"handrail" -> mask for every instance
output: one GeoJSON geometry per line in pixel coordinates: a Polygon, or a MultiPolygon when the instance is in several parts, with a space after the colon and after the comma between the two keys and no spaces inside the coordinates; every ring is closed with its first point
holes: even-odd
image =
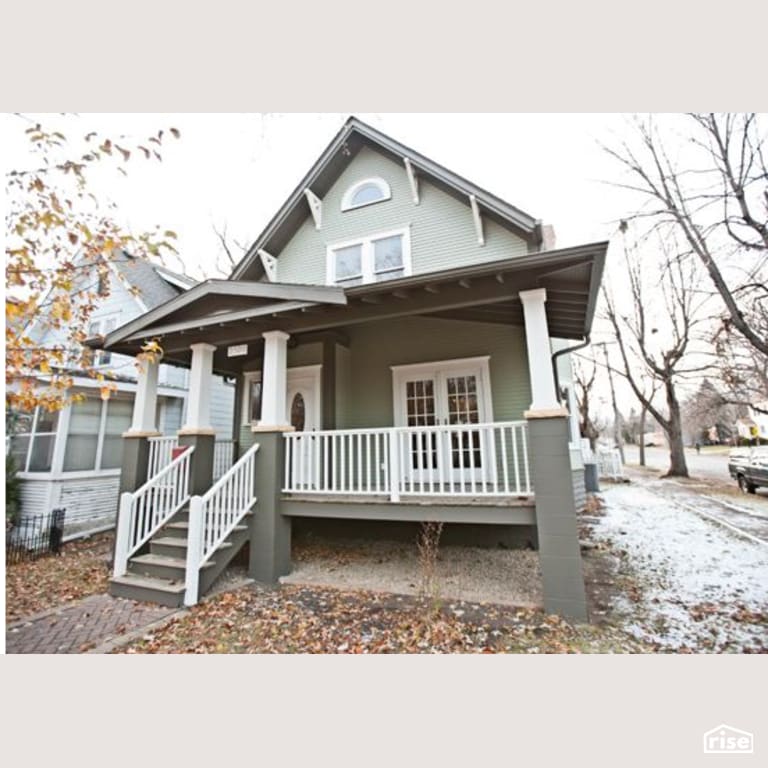
{"type": "Polygon", "coordinates": [[[191,458],[194,452],[194,446],[189,446],[166,467],[148,480],[134,492],[126,492],[121,495],[116,540],[116,549],[114,567],[114,576],[121,576],[126,572],[128,559],[144,544],[179,510],[186,504],[190,497],[189,489],[191,458]]]}
{"type": "Polygon", "coordinates": [[[254,444],[203,496],[192,496],[190,503],[184,605],[195,605],[198,599],[200,568],[208,561],[256,502],[255,487],[255,460],[260,444],[254,444]]]}

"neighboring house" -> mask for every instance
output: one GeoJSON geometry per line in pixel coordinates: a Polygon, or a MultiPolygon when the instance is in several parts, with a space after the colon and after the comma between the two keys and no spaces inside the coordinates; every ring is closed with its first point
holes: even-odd
{"type": "MultiPolygon", "coordinates": [[[[73,382],[71,393],[85,395],[83,399],[52,413],[38,407],[33,413],[15,412],[11,414],[12,432],[10,448],[16,460],[22,482],[21,518],[29,517],[59,507],[66,508],[67,530],[99,520],[105,525],[114,520],[117,507],[123,442],[121,435],[131,427],[138,373],[135,360],[128,356],[100,351],[92,354],[92,372],[104,374],[117,387],[106,400],[100,396],[100,382],[83,370],[72,370],[73,382]]],[[[92,336],[103,335],[159,305],[177,297],[196,284],[194,280],[124,253],[112,259],[109,286],[99,285],[98,293],[104,294],[91,315],[89,331],[92,336]]],[[[183,420],[186,409],[188,372],[178,367],[161,364],[159,368],[156,422],[158,433],[175,436],[183,420]]],[[[212,424],[221,440],[232,440],[233,384],[217,377],[213,389],[211,414],[212,424]]],[[[25,334],[42,346],[51,346],[65,341],[65,333],[33,320],[25,334]]],[[[81,281],[97,281],[95,268],[79,280],[73,292],[82,287],[81,281]]],[[[158,441],[154,451],[166,449],[165,441],[158,441]]],[[[47,377],[40,375],[37,380],[44,386],[47,377]]]]}
{"type": "Polygon", "coordinates": [[[762,442],[768,442],[768,409],[768,401],[755,403],[756,408],[749,407],[749,413],[748,417],[737,419],[736,426],[738,437],[747,440],[753,440],[758,439],[762,442]]]}
{"type": "Polygon", "coordinates": [[[536,219],[360,121],[351,117],[226,280],[209,280],[94,341],[92,347],[133,356],[151,338],[162,346],[167,362],[190,368],[191,403],[179,441],[188,447],[152,486],[174,488],[173,500],[151,503],[147,491],[132,493],[148,476],[142,434],[155,429],[153,372],[143,376],[132,435],[128,433],[112,593],[192,605],[241,546],[249,542],[249,573],[257,580],[272,581],[289,572],[291,525],[296,518],[396,521],[441,520],[467,532],[472,525],[515,527],[539,543],[546,609],[585,619],[586,611],[576,513],[584,482],[567,353],[558,356],[557,366],[565,398],[555,383],[553,351],[583,343],[589,336],[608,243],[602,242],[554,250],[551,230],[536,219]],[[209,394],[213,373],[235,377],[239,460],[218,484],[212,486],[209,394]]]}

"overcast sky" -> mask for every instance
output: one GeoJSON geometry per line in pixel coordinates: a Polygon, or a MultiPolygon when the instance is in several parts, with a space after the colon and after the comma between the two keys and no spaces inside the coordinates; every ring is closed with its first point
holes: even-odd
{"type": "MultiPolygon", "coordinates": [[[[127,179],[113,172],[98,181],[97,192],[114,200],[127,224],[139,231],[155,225],[178,232],[178,249],[185,271],[196,277],[212,276],[221,250],[212,226],[226,226],[230,237],[246,245],[255,239],[350,114],[84,114],[77,116],[41,116],[44,123],[57,126],[71,139],[94,129],[114,137],[123,133],[138,139],[172,126],[181,131],[181,139],[165,144],[162,164],[131,160],[127,179]]],[[[605,182],[618,180],[618,167],[599,147],[599,142],[615,144],[629,133],[630,116],[611,114],[360,114],[356,116],[555,228],[558,246],[568,246],[615,237],[617,220],[639,205],[633,196],[605,182]]],[[[29,157],[17,117],[5,116],[1,124],[6,163],[12,168],[26,165],[29,157]]],[[[180,263],[168,260],[168,267],[181,269],[180,263]]]]}

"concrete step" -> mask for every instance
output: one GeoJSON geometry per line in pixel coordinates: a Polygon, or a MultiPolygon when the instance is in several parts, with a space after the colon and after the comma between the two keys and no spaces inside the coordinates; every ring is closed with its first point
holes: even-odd
{"type": "MultiPolygon", "coordinates": [[[[146,554],[134,557],[129,560],[128,569],[129,573],[163,579],[184,581],[186,573],[186,562],[183,558],[162,556],[154,554],[146,554]]],[[[213,563],[209,562],[203,565],[202,570],[213,567],[213,563]]]]}
{"type": "Polygon", "coordinates": [[[130,573],[125,575],[111,578],[109,591],[112,596],[153,603],[171,607],[177,607],[183,605],[185,585],[181,582],[136,575],[130,573]]]}

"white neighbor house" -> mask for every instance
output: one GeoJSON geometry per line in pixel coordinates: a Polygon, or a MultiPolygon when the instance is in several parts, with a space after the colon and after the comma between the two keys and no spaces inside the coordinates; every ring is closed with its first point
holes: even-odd
{"type": "MultiPolygon", "coordinates": [[[[99,381],[82,373],[73,372],[73,391],[85,394],[85,399],[54,413],[38,408],[32,413],[15,413],[9,447],[16,460],[22,482],[21,518],[27,518],[61,507],[66,508],[66,530],[89,528],[113,522],[117,511],[123,445],[122,434],[130,428],[138,373],[133,357],[103,351],[94,354],[94,366],[115,375],[117,388],[106,401],[100,397],[99,381]]],[[[112,262],[109,291],[91,316],[88,336],[104,334],[182,293],[196,284],[194,280],[124,253],[112,262]]],[[[156,424],[163,435],[176,435],[186,414],[189,371],[161,363],[160,368],[156,424]]],[[[232,455],[232,424],[234,400],[234,383],[217,376],[212,396],[212,426],[216,429],[217,448],[232,455]]],[[[26,333],[42,346],[56,343],[62,332],[33,321],[26,333]]],[[[169,454],[173,441],[157,440],[158,461],[162,461],[161,452],[169,454]]]]}

